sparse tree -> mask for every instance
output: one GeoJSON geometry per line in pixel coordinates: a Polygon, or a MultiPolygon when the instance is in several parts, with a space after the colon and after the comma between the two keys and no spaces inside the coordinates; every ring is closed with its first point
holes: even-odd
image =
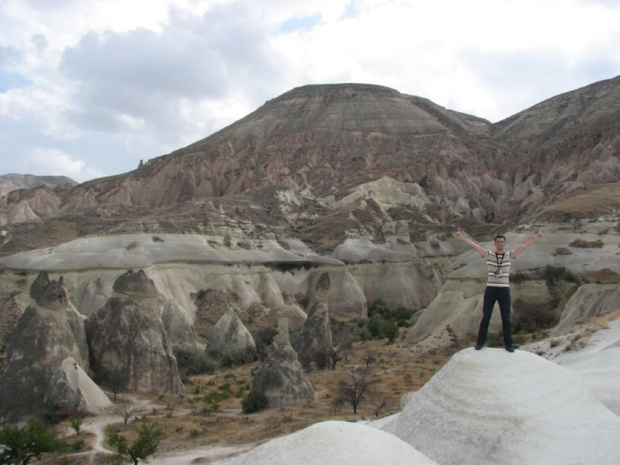
{"type": "Polygon", "coordinates": [[[126,458],[130,458],[134,465],[137,465],[140,460],[145,461],[150,456],[154,454],[163,436],[163,432],[157,423],[143,423],[139,432],[138,437],[130,446],[126,437],[118,432],[112,425],[108,426],[105,431],[106,438],[109,444],[115,448],[119,457],[126,458]]]}
{"type": "Polygon", "coordinates": [[[131,418],[131,417],[140,412],[142,408],[143,404],[134,404],[127,400],[122,400],[118,405],[116,410],[118,415],[123,419],[125,427],[131,418]]]}
{"type": "Polygon", "coordinates": [[[374,396],[373,397],[374,414],[377,418],[378,417],[380,413],[388,404],[388,398],[383,395],[379,394],[378,394],[374,396]]]}
{"type": "Polygon", "coordinates": [[[112,392],[113,396],[113,401],[117,401],[117,395],[120,391],[126,387],[127,383],[127,375],[125,371],[120,368],[115,368],[109,375],[107,379],[103,382],[108,385],[112,392]]]}
{"type": "Polygon", "coordinates": [[[333,344],[329,351],[329,357],[331,361],[331,369],[335,370],[337,363],[344,358],[346,359],[347,350],[351,348],[353,341],[351,335],[347,330],[346,326],[341,324],[339,325],[333,324],[332,334],[333,344]]]}
{"type": "Polygon", "coordinates": [[[357,415],[357,409],[365,395],[367,395],[370,387],[374,382],[370,377],[369,373],[365,370],[355,370],[348,372],[349,377],[348,380],[341,380],[338,387],[335,398],[332,403],[332,407],[336,410],[346,404],[350,405],[353,409],[353,413],[357,415]]]}
{"type": "Polygon", "coordinates": [[[363,356],[363,360],[365,363],[367,368],[371,366],[370,365],[376,361],[376,358],[373,352],[367,349],[364,355],[363,356]]]}
{"type": "Polygon", "coordinates": [[[331,370],[335,370],[337,364],[343,357],[346,349],[344,347],[340,346],[332,346],[329,351],[329,355],[331,362],[331,370]]]}

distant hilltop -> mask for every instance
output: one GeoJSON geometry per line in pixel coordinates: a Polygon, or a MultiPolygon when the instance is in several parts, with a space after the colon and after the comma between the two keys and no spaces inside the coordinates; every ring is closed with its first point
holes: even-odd
{"type": "Polygon", "coordinates": [[[12,173],[10,174],[0,175],[0,197],[1,197],[12,191],[20,189],[27,189],[46,184],[57,185],[65,185],[74,186],[78,184],[77,182],[72,179],[65,176],[38,176],[27,174],[24,175],[12,173]]]}

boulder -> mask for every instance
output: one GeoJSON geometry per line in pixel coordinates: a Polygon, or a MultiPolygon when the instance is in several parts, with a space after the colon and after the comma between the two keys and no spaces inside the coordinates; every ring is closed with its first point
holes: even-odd
{"type": "Polygon", "coordinates": [[[146,274],[143,269],[136,272],[132,270],[128,270],[125,274],[115,281],[113,288],[115,292],[131,297],[146,298],[156,298],[158,293],[154,283],[146,274]]]}
{"type": "Polygon", "coordinates": [[[233,309],[229,309],[218,321],[213,328],[209,337],[208,344],[208,350],[211,355],[218,358],[223,358],[228,356],[244,354],[243,358],[256,358],[257,354],[255,341],[250,333],[238,317],[233,309]]]}
{"type": "Polygon", "coordinates": [[[119,383],[121,388],[147,392],[155,391],[166,394],[175,395],[184,395],[184,388],[179,375],[176,360],[172,352],[172,344],[167,334],[160,316],[156,298],[157,293],[154,285],[143,272],[136,273],[129,271],[115,281],[114,288],[123,292],[117,292],[101,309],[90,315],[86,321],[86,327],[91,357],[91,367],[98,380],[109,385],[119,383]]]}
{"type": "Polygon", "coordinates": [[[288,339],[288,326],[280,324],[280,332],[268,348],[260,370],[253,381],[252,392],[266,395],[269,400],[269,407],[280,407],[305,402],[314,401],[316,397],[313,387],[306,376],[297,356],[288,339]]]}

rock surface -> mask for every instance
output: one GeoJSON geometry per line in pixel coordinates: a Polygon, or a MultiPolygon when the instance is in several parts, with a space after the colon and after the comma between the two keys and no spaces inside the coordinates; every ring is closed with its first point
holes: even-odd
{"type": "Polygon", "coordinates": [[[297,356],[288,339],[288,328],[285,334],[280,333],[268,347],[262,366],[253,381],[252,392],[262,394],[268,398],[270,407],[279,407],[313,401],[317,398],[313,388],[306,376],[297,356]]]}
{"type": "Polygon", "coordinates": [[[192,319],[186,310],[180,307],[177,302],[171,299],[165,303],[162,315],[162,320],[164,327],[174,349],[180,348],[185,349],[195,349],[200,347],[201,345],[198,339],[198,335],[194,326],[192,319]]]}
{"type": "Polygon", "coordinates": [[[218,321],[213,328],[209,337],[207,348],[210,354],[218,358],[223,358],[227,356],[239,353],[247,354],[255,358],[257,355],[255,341],[250,333],[237,316],[233,309],[229,309],[218,321]]]}
{"type": "Polygon", "coordinates": [[[50,280],[47,273],[40,273],[30,291],[33,301],[19,318],[17,325],[8,342],[2,370],[0,374],[0,421],[14,421],[28,416],[40,414],[47,410],[57,409],[57,403],[62,404],[67,399],[46,395],[48,387],[54,376],[54,372],[59,369],[66,358],[70,357],[88,370],[88,354],[85,345],[84,323],[69,305],[64,290],[59,284],[63,280],[50,280]]]}
{"type": "Polygon", "coordinates": [[[435,462],[394,436],[364,425],[339,421],[329,421],[318,423],[291,435],[272,440],[242,455],[216,463],[231,465],[314,465],[337,464],[375,465],[381,463],[397,465],[437,465],[435,462]]]}
{"type": "Polygon", "coordinates": [[[422,389],[414,394],[401,413],[382,428],[412,445],[418,450],[439,463],[447,465],[462,464],[466,465],[543,463],[551,465],[571,464],[608,464],[620,460],[617,438],[620,433],[620,419],[591,395],[580,380],[566,369],[533,354],[517,350],[512,354],[502,349],[484,349],[480,352],[470,348],[457,353],[422,389]]]}
{"type": "Polygon", "coordinates": [[[14,190],[31,188],[46,184],[53,185],[67,185],[72,187],[78,184],[76,181],[64,176],[41,176],[14,174],[0,175],[0,197],[14,190]]]}
{"type": "Polygon", "coordinates": [[[329,316],[330,318],[327,300],[331,285],[329,274],[325,273],[317,280],[310,304],[310,309],[307,320],[305,322],[296,347],[300,362],[305,371],[309,371],[316,368],[321,369],[328,368],[330,364],[329,359],[329,355],[332,344],[332,337],[329,316]]]}
{"type": "Polygon", "coordinates": [[[129,289],[131,295],[118,293],[108,301],[104,307],[89,316],[86,322],[86,327],[91,357],[91,368],[99,381],[107,385],[118,384],[122,388],[147,392],[157,392],[170,395],[184,394],[184,388],[179,375],[176,360],[172,353],[172,345],[163,325],[154,291],[154,285],[142,271],[136,273],[131,270],[118,278],[114,287],[125,292],[129,289]],[[142,286],[133,286],[137,282],[141,282],[142,286]]]}
{"type": "Polygon", "coordinates": [[[68,357],[63,361],[61,365],[52,375],[47,389],[45,395],[45,403],[61,410],[67,410],[77,412],[81,412],[98,413],[104,409],[110,407],[112,403],[102,390],[94,383],[86,373],[75,361],[72,357],[68,357]]]}

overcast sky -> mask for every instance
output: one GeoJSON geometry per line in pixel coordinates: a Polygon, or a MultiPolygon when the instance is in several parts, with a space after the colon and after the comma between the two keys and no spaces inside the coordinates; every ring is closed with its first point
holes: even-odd
{"type": "Polygon", "coordinates": [[[387,86],[407,94],[425,97],[448,108],[498,121],[554,95],[620,75],[620,0],[126,0],[0,0],[0,174],[66,175],[80,182],[135,169],[140,161],[159,156],[203,138],[250,113],[266,101],[304,84],[356,82],[387,86]]]}

